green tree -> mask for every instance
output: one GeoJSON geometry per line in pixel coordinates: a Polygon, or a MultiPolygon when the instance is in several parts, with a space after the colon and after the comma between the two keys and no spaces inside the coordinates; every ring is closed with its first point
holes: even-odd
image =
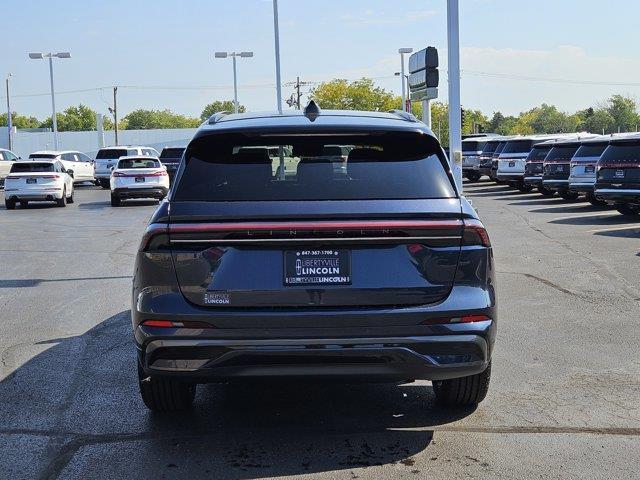
{"type": "MultiPolygon", "coordinates": [[[[40,123],[38,119],[34,117],[29,117],[17,114],[16,112],[12,112],[11,116],[12,122],[12,126],[19,129],[32,128],[38,128],[40,123]]],[[[3,113],[5,114],[0,114],[0,126],[7,126],[7,113],[3,113]]]]}
{"type": "MultiPolygon", "coordinates": [[[[214,113],[226,111],[227,112],[234,112],[234,108],[233,101],[229,100],[223,101],[215,101],[205,106],[200,116],[200,120],[204,121],[211,117],[214,113]]],[[[239,105],[238,109],[240,113],[244,113],[246,109],[244,105],[239,105]]]]}
{"type": "Polygon", "coordinates": [[[316,87],[311,91],[310,95],[318,104],[321,108],[328,109],[359,110],[372,111],[386,111],[400,107],[397,96],[390,92],[380,87],[376,87],[372,79],[366,78],[350,82],[344,79],[338,79],[322,83],[316,87]]]}
{"type": "Polygon", "coordinates": [[[163,110],[154,110],[138,109],[131,112],[124,117],[122,123],[118,128],[129,129],[157,129],[186,128],[197,127],[200,123],[200,119],[188,117],[180,114],[176,114],[167,109],[163,110]]]}
{"type": "Polygon", "coordinates": [[[589,132],[601,134],[602,133],[612,133],[615,120],[606,108],[599,108],[594,110],[592,115],[588,116],[584,121],[582,129],[589,132]]]}
{"type": "Polygon", "coordinates": [[[607,110],[613,119],[613,123],[612,127],[615,132],[619,131],[624,132],[635,131],[639,122],[637,111],[637,102],[631,98],[618,94],[611,97],[608,102],[607,110]]]}
{"type": "MultiPolygon", "coordinates": [[[[64,110],[64,112],[56,114],[57,125],[58,131],[81,131],[96,130],[96,112],[90,108],[81,104],[77,106],[71,106],[64,110]]],[[[40,123],[40,128],[52,128],[52,121],[51,117],[49,117],[40,123]]]]}

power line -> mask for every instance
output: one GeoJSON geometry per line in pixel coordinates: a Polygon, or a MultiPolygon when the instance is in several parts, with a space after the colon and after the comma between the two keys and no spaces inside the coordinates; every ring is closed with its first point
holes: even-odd
{"type": "Polygon", "coordinates": [[[608,86],[640,87],[640,82],[617,82],[605,81],[585,80],[560,78],[544,77],[530,76],[513,74],[490,72],[486,72],[470,70],[462,70],[463,74],[509,79],[510,80],[516,80],[565,84],[593,85],[608,86]]]}

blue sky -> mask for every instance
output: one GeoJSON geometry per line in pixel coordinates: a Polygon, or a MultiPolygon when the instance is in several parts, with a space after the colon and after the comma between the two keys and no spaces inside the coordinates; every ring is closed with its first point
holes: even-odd
{"type": "MultiPolygon", "coordinates": [[[[27,59],[29,51],[71,51],[72,58],[55,62],[58,111],[81,102],[105,114],[111,101],[111,90],[98,88],[119,85],[119,110],[124,114],[136,108],[166,108],[189,115],[198,115],[205,104],[213,100],[232,98],[231,60],[212,59],[214,50],[254,50],[255,58],[239,60],[239,100],[251,110],[275,109],[272,6],[271,0],[146,0],[126,1],[67,0],[63,1],[2,0],[4,46],[0,59],[0,76],[12,71],[12,108],[18,112],[43,117],[50,114],[50,97],[32,95],[49,92],[47,62],[27,59]]],[[[518,113],[542,102],[553,103],[568,111],[599,103],[613,93],[640,95],[640,56],[637,45],[637,24],[640,13],[640,2],[610,0],[605,4],[591,0],[537,0],[461,0],[462,105],[490,112],[518,113]],[[557,80],[582,81],[568,84],[557,80]]],[[[300,78],[316,82],[333,78],[374,77],[380,86],[399,92],[401,83],[392,74],[399,69],[398,47],[439,47],[442,64],[446,64],[446,0],[279,0],[283,83],[300,78]]],[[[441,97],[446,100],[446,74],[441,74],[441,97]]],[[[285,98],[293,91],[289,86],[282,91],[285,98]]]]}

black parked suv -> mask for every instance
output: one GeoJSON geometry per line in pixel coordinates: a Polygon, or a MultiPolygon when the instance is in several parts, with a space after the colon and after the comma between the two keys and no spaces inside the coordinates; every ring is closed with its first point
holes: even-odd
{"type": "Polygon", "coordinates": [[[576,200],[579,196],[579,192],[569,189],[569,181],[571,160],[576,152],[581,147],[581,142],[580,138],[573,137],[556,141],[544,160],[543,167],[542,184],[545,189],[556,192],[563,198],[567,200],[576,200]]]}
{"type": "Polygon", "coordinates": [[[185,147],[164,147],[161,152],[159,158],[160,162],[166,167],[169,178],[172,183],[174,177],[179,165],[180,161],[185,150],[185,147]]]}
{"type": "Polygon", "coordinates": [[[543,176],[543,168],[544,160],[547,155],[557,140],[550,140],[533,146],[525,161],[525,171],[523,180],[525,185],[532,188],[536,188],[543,196],[551,196],[555,195],[556,191],[546,187],[542,184],[543,176]]]}
{"type": "Polygon", "coordinates": [[[303,113],[215,115],[196,132],[188,146],[170,194],[154,214],[139,246],[133,283],[132,320],[137,351],[140,391],[145,404],[152,410],[179,410],[191,405],[197,383],[263,378],[401,382],[417,379],[432,380],[437,399],[446,405],[475,405],[485,398],[489,382],[492,349],[496,332],[496,293],[492,250],[486,230],[467,201],[459,195],[443,151],[434,135],[411,115],[401,112],[320,111],[312,102],[303,113]],[[348,151],[346,168],[341,154],[348,151]]]}
{"type": "Polygon", "coordinates": [[[597,174],[595,186],[595,193],[596,197],[615,207],[621,214],[635,216],[640,215],[640,134],[611,138],[609,145],[604,151],[597,164],[597,174]]]}

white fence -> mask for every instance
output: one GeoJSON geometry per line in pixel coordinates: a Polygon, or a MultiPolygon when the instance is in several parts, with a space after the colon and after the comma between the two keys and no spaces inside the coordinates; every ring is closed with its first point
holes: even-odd
{"type": "MultiPolygon", "coordinates": [[[[119,131],[118,138],[120,145],[142,145],[155,148],[159,151],[166,146],[177,146],[186,145],[193,136],[196,130],[194,127],[187,129],[122,130],[119,131]]],[[[58,132],[59,150],[75,150],[83,152],[94,158],[95,154],[102,145],[108,146],[115,144],[114,132],[110,130],[101,135],[98,131],[58,132]]],[[[25,159],[31,153],[39,150],[54,149],[53,132],[23,132],[19,130],[12,135],[13,152],[25,159]]],[[[7,127],[0,127],[0,147],[8,148],[7,127]]]]}

